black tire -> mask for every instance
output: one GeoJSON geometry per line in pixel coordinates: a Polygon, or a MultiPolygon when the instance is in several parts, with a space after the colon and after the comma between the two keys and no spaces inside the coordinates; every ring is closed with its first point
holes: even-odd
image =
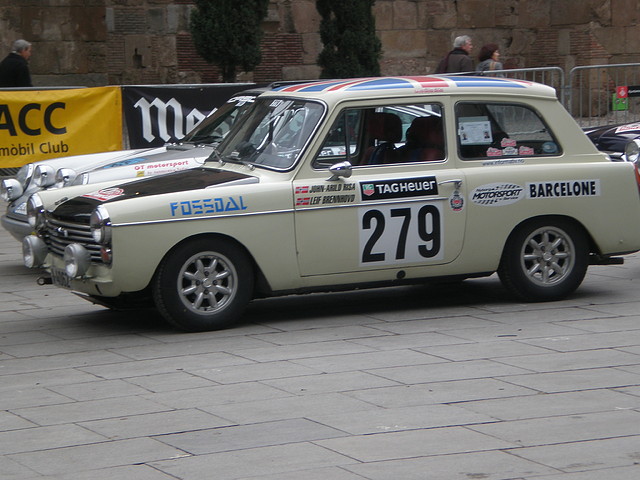
{"type": "Polygon", "coordinates": [[[520,299],[527,301],[551,301],[563,298],[577,289],[584,279],[588,265],[588,244],[585,231],[578,225],[565,219],[553,218],[538,218],[525,223],[512,232],[505,246],[498,271],[499,279],[509,291],[520,299]]]}
{"type": "Polygon", "coordinates": [[[214,330],[226,328],[238,320],[253,295],[253,271],[252,264],[244,250],[232,241],[213,237],[201,237],[180,245],[163,259],[155,276],[153,288],[153,295],[156,306],[165,319],[171,324],[183,330],[192,332],[214,330]]]}

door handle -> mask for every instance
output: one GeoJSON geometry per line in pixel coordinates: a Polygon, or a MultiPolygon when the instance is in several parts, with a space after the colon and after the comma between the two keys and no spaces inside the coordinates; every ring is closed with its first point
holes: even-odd
{"type": "Polygon", "coordinates": [[[452,179],[450,180],[446,180],[439,182],[438,181],[438,185],[442,185],[446,184],[453,183],[456,190],[458,190],[461,188],[462,184],[462,179],[452,179]]]}

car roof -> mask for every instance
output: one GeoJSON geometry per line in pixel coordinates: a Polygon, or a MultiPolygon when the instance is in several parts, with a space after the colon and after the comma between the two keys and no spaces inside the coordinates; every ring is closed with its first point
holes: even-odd
{"type": "Polygon", "coordinates": [[[520,95],[544,97],[556,99],[556,90],[549,86],[529,81],[487,76],[430,75],[428,76],[397,76],[323,80],[289,85],[277,85],[263,95],[290,95],[329,100],[333,97],[350,99],[392,96],[403,96],[431,94],[455,95],[462,94],[520,95]]]}

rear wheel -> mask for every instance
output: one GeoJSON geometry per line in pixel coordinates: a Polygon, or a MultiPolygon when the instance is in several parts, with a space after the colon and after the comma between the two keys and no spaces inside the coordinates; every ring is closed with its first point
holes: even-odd
{"type": "Polygon", "coordinates": [[[253,290],[253,270],[250,260],[242,248],[230,241],[208,237],[192,240],[180,246],[173,251],[162,261],[155,278],[153,292],[154,300],[158,309],[168,322],[186,331],[201,331],[225,328],[237,321],[252,296],[253,290]]]}
{"type": "Polygon", "coordinates": [[[539,218],[526,223],[518,227],[510,236],[504,250],[498,271],[498,275],[506,288],[521,299],[528,301],[548,301],[560,299],[576,290],[584,278],[588,265],[588,247],[586,235],[582,228],[572,222],[562,219],[539,218]]]}

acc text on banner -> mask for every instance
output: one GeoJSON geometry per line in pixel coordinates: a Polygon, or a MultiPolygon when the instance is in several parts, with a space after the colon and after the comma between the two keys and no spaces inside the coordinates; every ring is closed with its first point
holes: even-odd
{"type": "Polygon", "coordinates": [[[96,87],[92,88],[49,90],[0,91],[0,170],[18,167],[28,163],[51,158],[122,149],[122,105],[120,87],[96,87]]]}

